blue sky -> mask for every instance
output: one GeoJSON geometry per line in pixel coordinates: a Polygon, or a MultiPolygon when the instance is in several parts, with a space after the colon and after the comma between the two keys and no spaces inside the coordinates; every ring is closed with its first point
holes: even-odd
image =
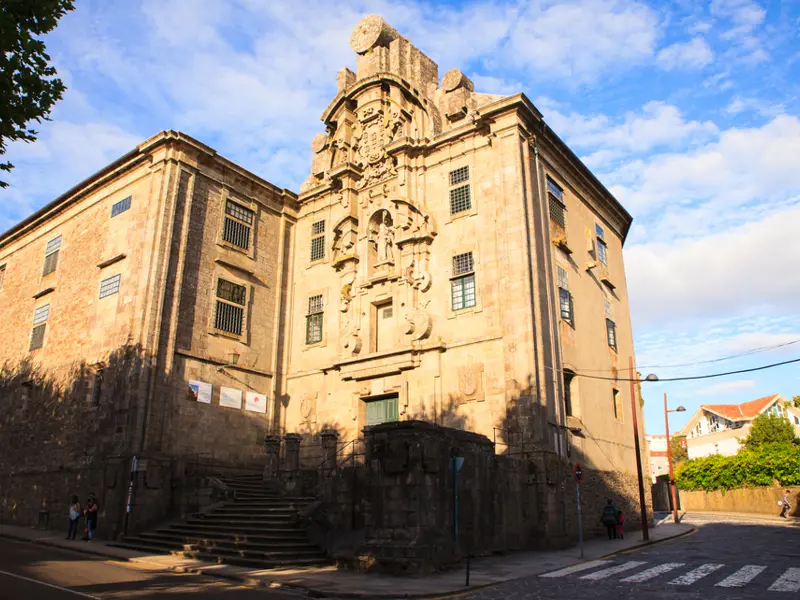
{"type": "MultiPolygon", "coordinates": [[[[800,300],[800,2],[789,0],[638,1],[612,0],[431,2],[363,0],[140,0],[78,0],[76,9],[46,41],[68,91],[34,144],[13,144],[7,157],[18,166],[9,178],[12,188],[0,192],[0,230],[6,229],[158,130],[173,128],[187,132],[274,183],[297,190],[310,169],[310,138],[322,128],[318,118],[335,93],[336,71],[356,63],[348,41],[353,27],[364,14],[377,12],[439,64],[440,75],[457,66],[474,80],[476,91],[494,93],[525,92],[544,113],[546,119],[637,219],[624,249],[638,362],[644,372],[673,377],[741,369],[800,356],[800,300]],[[786,346],[716,363],[702,362],[780,343],[786,346]]],[[[692,412],[700,403],[739,402],[773,393],[800,395],[800,368],[794,366],[698,382],[645,385],[647,432],[662,433],[661,393],[665,392],[692,412]]],[[[672,417],[673,430],[684,424],[689,413],[672,417]]]]}

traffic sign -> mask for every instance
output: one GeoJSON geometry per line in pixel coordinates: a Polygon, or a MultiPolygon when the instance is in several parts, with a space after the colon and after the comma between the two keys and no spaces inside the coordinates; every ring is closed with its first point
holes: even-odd
{"type": "Polygon", "coordinates": [[[582,470],[580,465],[579,464],[575,464],[574,469],[574,477],[576,482],[580,484],[582,477],[582,470]]]}

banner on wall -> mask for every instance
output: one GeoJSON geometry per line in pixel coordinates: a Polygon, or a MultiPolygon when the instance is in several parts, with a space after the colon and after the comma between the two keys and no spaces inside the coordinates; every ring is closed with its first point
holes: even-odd
{"type": "Polygon", "coordinates": [[[264,415],[267,411],[267,399],[266,395],[252,392],[247,392],[245,406],[245,410],[249,411],[263,413],[264,415]]]}
{"type": "Polygon", "coordinates": [[[212,396],[212,385],[206,382],[190,380],[189,382],[189,387],[194,396],[196,401],[203,403],[210,404],[212,396]]]}
{"type": "Polygon", "coordinates": [[[242,403],[242,390],[237,389],[222,387],[220,395],[220,406],[228,407],[237,409],[241,409],[242,403]]]}

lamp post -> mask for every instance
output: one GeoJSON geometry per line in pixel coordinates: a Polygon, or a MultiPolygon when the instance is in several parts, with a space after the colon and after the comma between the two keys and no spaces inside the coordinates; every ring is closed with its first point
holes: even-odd
{"type": "MultiPolygon", "coordinates": [[[[643,541],[649,541],[649,536],[645,498],[643,477],[639,438],[638,433],[638,425],[635,386],[637,379],[632,356],[629,356],[630,379],[630,389],[632,413],[632,420],[634,439],[635,454],[637,467],[638,485],[642,529],[643,541]]],[[[654,381],[648,374],[646,381],[654,381]]]]}
{"type": "Polygon", "coordinates": [[[676,524],[679,522],[677,500],[677,494],[673,470],[673,464],[670,439],[668,413],[673,412],[684,412],[686,409],[682,405],[673,410],[669,410],[667,404],[667,395],[665,391],[664,396],[664,406],[665,426],[667,450],[667,455],[669,471],[669,483],[672,501],[673,515],[673,519],[676,524]]]}

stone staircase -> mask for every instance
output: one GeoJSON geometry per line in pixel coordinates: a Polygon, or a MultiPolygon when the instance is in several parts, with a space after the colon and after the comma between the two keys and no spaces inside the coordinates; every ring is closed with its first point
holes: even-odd
{"type": "Polygon", "coordinates": [[[281,497],[262,482],[261,475],[242,475],[219,480],[233,493],[233,500],[224,502],[207,513],[196,513],[183,522],[173,523],[166,527],[126,538],[111,545],[152,553],[171,554],[208,561],[257,568],[273,568],[283,566],[309,566],[326,564],[330,562],[320,548],[310,542],[304,527],[296,518],[297,512],[315,500],[311,497],[281,497]]]}

